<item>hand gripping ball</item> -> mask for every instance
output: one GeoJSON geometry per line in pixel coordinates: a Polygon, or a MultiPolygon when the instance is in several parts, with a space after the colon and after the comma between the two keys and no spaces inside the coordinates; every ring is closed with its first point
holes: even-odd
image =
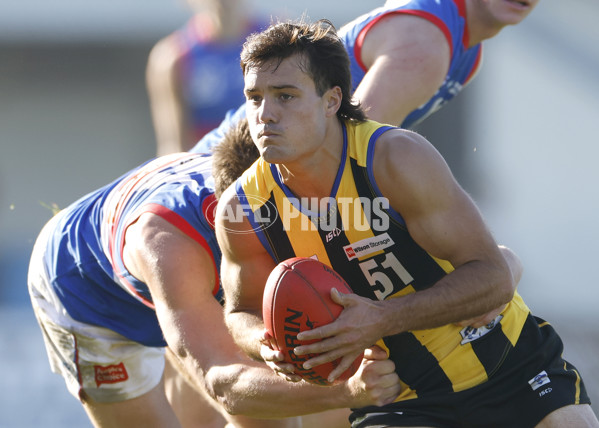
{"type": "MultiPolygon", "coordinates": [[[[297,334],[302,331],[309,330],[329,323],[335,320],[343,310],[343,306],[333,302],[330,296],[331,289],[335,288],[342,293],[352,293],[351,289],[339,274],[322,262],[309,258],[295,257],[279,263],[269,275],[263,295],[263,318],[266,328],[275,341],[277,349],[285,354],[285,362],[295,365],[295,373],[308,382],[320,385],[331,385],[327,378],[330,373],[339,363],[340,359],[308,369],[302,367],[303,363],[316,355],[295,355],[293,349],[298,345],[314,343],[315,341],[301,341],[297,339],[297,334]]],[[[352,364],[334,383],[345,381],[357,371],[363,356],[359,356],[352,364]]]]}

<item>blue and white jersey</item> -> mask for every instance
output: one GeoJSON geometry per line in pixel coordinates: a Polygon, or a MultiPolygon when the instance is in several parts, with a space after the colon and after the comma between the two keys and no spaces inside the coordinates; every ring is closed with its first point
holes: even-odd
{"type": "MultiPolygon", "coordinates": [[[[151,212],[171,223],[204,247],[213,258],[216,278],[220,264],[220,254],[213,229],[215,201],[211,171],[211,157],[186,153],[176,153],[152,160],[131,171],[108,185],[88,194],[60,212],[54,232],[48,241],[45,262],[48,276],[55,291],[70,316],[79,321],[108,328],[147,346],[166,346],[156,315],[148,286],[134,278],[125,267],[122,256],[125,230],[144,213],[151,212]]],[[[223,298],[218,280],[213,293],[219,301],[223,298]]]]}
{"type": "Polygon", "coordinates": [[[423,105],[409,113],[401,125],[404,129],[412,127],[436,111],[453,98],[474,76],[480,67],[482,56],[482,45],[478,44],[468,49],[469,37],[466,21],[466,9],[465,0],[396,0],[359,17],[342,27],[339,32],[349,54],[353,86],[352,91],[356,89],[368,70],[360,60],[363,41],[370,28],[382,19],[395,14],[403,14],[415,16],[428,20],[439,28],[445,36],[450,48],[450,65],[445,80],[434,96],[423,105]]]}

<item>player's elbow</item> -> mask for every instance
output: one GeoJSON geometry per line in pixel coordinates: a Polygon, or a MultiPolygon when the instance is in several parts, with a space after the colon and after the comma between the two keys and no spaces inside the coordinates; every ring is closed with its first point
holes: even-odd
{"type": "Polygon", "coordinates": [[[208,371],[205,378],[206,382],[206,388],[211,396],[220,406],[223,410],[232,415],[238,415],[253,416],[255,412],[253,404],[256,400],[256,396],[252,391],[252,387],[244,379],[247,366],[240,364],[234,364],[232,365],[216,367],[208,371]]]}
{"type": "Polygon", "coordinates": [[[513,299],[517,284],[517,282],[512,273],[508,265],[503,265],[497,268],[495,285],[495,292],[496,298],[500,304],[505,304],[509,302],[513,299]]]}

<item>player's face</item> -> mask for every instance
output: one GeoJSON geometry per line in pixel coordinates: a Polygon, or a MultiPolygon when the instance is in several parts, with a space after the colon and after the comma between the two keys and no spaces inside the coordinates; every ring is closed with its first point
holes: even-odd
{"type": "Polygon", "coordinates": [[[266,161],[273,163],[290,163],[312,154],[319,148],[325,139],[326,134],[327,120],[330,116],[327,109],[326,96],[318,96],[313,79],[303,71],[298,56],[293,56],[282,61],[278,67],[273,63],[268,63],[261,67],[247,69],[244,78],[245,82],[246,110],[251,135],[260,153],[266,161]]]}
{"type": "Polygon", "coordinates": [[[473,0],[479,3],[479,5],[484,7],[492,18],[501,25],[515,25],[522,21],[534,8],[538,4],[539,0],[473,0]]]}

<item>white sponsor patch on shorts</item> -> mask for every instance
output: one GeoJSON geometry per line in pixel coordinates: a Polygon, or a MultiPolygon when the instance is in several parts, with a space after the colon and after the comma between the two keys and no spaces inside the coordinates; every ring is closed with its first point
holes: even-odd
{"type": "Polygon", "coordinates": [[[533,391],[544,385],[551,382],[550,381],[550,380],[546,372],[547,371],[542,371],[533,378],[530,380],[528,382],[531,387],[533,391]]]}
{"type": "Polygon", "coordinates": [[[96,386],[98,387],[102,384],[112,384],[120,382],[124,382],[128,380],[129,376],[123,361],[118,364],[105,366],[99,365],[94,365],[94,369],[96,386]]]}
{"type": "Polygon", "coordinates": [[[348,260],[352,260],[356,258],[360,258],[366,256],[394,245],[394,242],[387,233],[385,233],[362,240],[343,247],[348,260]]]}

